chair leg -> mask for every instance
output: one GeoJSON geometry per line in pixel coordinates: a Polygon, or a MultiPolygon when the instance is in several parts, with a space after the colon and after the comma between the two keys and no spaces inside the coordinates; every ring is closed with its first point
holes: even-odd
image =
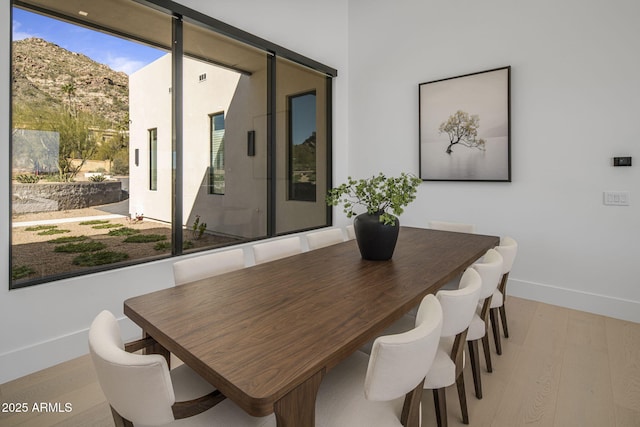
{"type": "Polygon", "coordinates": [[[493,372],[492,366],[490,349],[489,344],[489,338],[488,333],[485,333],[485,334],[481,340],[482,342],[485,358],[487,370],[489,373],[493,372]]]}
{"type": "Polygon", "coordinates": [[[130,421],[122,417],[114,408],[110,406],[110,407],[114,421],[114,423],[115,427],[134,427],[133,423],[130,421]]]}
{"type": "Polygon", "coordinates": [[[447,427],[448,425],[446,403],[446,399],[445,388],[438,389],[433,389],[433,394],[437,424],[438,427],[447,427]]]}
{"type": "Polygon", "coordinates": [[[505,304],[503,304],[500,308],[499,306],[501,320],[502,322],[503,330],[505,338],[509,338],[506,313],[505,304]]]}
{"type": "Polygon", "coordinates": [[[464,375],[461,373],[456,380],[458,394],[461,410],[463,422],[465,424],[469,424],[468,408],[467,407],[466,395],[464,379],[464,375]]]}
{"type": "Polygon", "coordinates": [[[480,373],[480,369],[478,349],[478,343],[476,339],[472,341],[468,341],[469,355],[472,371],[473,377],[476,396],[478,399],[482,399],[482,389],[480,373]]]}
{"type": "Polygon", "coordinates": [[[498,308],[492,308],[490,311],[490,317],[492,328],[493,336],[497,354],[502,355],[501,340],[499,332],[498,317],[499,317],[498,308]]]}

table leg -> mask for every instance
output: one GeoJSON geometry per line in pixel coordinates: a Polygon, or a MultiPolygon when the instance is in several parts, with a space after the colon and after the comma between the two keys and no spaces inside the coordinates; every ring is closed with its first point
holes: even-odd
{"type": "Polygon", "coordinates": [[[299,426],[311,427],[315,427],[315,404],[318,389],[324,375],[324,369],[315,374],[279,400],[274,405],[274,413],[275,413],[278,427],[301,427],[299,426]]]}
{"type": "MultiPolygon", "coordinates": [[[[142,354],[158,354],[164,356],[167,362],[169,369],[171,369],[170,352],[166,349],[160,344],[156,342],[156,343],[144,350],[142,354]]],[[[143,331],[144,338],[152,337],[145,331],[143,331]]]]}

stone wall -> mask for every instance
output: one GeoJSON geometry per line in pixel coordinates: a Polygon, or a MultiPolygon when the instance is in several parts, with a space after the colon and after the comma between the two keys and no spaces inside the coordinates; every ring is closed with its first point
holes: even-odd
{"type": "Polygon", "coordinates": [[[14,214],[55,211],[78,209],[93,206],[115,203],[124,200],[120,182],[90,182],[22,184],[14,182],[12,186],[12,209],[14,214]]]}

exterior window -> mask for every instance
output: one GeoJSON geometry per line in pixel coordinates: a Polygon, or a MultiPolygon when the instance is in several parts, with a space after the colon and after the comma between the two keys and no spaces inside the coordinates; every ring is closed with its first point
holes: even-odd
{"type": "Polygon", "coordinates": [[[316,92],[307,93],[289,97],[289,199],[303,201],[316,201],[316,92]]]}
{"type": "Polygon", "coordinates": [[[210,177],[209,194],[224,194],[225,190],[225,173],[224,148],[225,122],[224,112],[210,115],[210,177]]]}
{"type": "Polygon", "coordinates": [[[331,212],[322,197],[331,186],[331,124],[332,80],[336,70],[264,41],[256,44],[256,37],[184,8],[185,20],[174,20],[171,2],[160,0],[101,2],[85,0],[46,2],[39,0],[12,0],[12,27],[11,140],[7,151],[12,157],[10,242],[11,274],[9,288],[14,289],[120,267],[331,225],[331,212]],[[131,61],[113,61],[114,53],[126,52],[131,61]],[[84,43],[72,44],[81,29],[84,43]],[[85,219],[92,215],[102,217],[105,210],[114,217],[85,219]],[[93,10],[89,19],[77,11],[93,10]],[[145,26],[130,26],[132,22],[146,22],[145,26]],[[135,245],[136,241],[149,241],[153,244],[135,245]],[[91,75],[100,79],[79,77],[91,75]]]}
{"type": "Polygon", "coordinates": [[[158,164],[158,151],[157,130],[156,128],[148,130],[149,140],[149,176],[150,180],[149,189],[153,191],[157,191],[158,164]]]}

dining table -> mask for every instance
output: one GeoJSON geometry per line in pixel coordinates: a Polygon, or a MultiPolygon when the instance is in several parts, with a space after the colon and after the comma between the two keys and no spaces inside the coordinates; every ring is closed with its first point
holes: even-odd
{"type": "MultiPolygon", "coordinates": [[[[139,326],[163,348],[175,355],[250,415],[261,416],[275,413],[278,427],[313,427],[315,423],[315,402],[317,391],[325,374],[421,302],[424,296],[435,293],[443,286],[458,276],[489,249],[499,244],[499,237],[401,226],[393,258],[383,261],[362,260],[355,239],[281,259],[127,299],[124,303],[124,314],[139,326]]],[[[421,389],[404,401],[410,415],[404,425],[419,425],[414,405],[419,405],[421,389]]]]}

